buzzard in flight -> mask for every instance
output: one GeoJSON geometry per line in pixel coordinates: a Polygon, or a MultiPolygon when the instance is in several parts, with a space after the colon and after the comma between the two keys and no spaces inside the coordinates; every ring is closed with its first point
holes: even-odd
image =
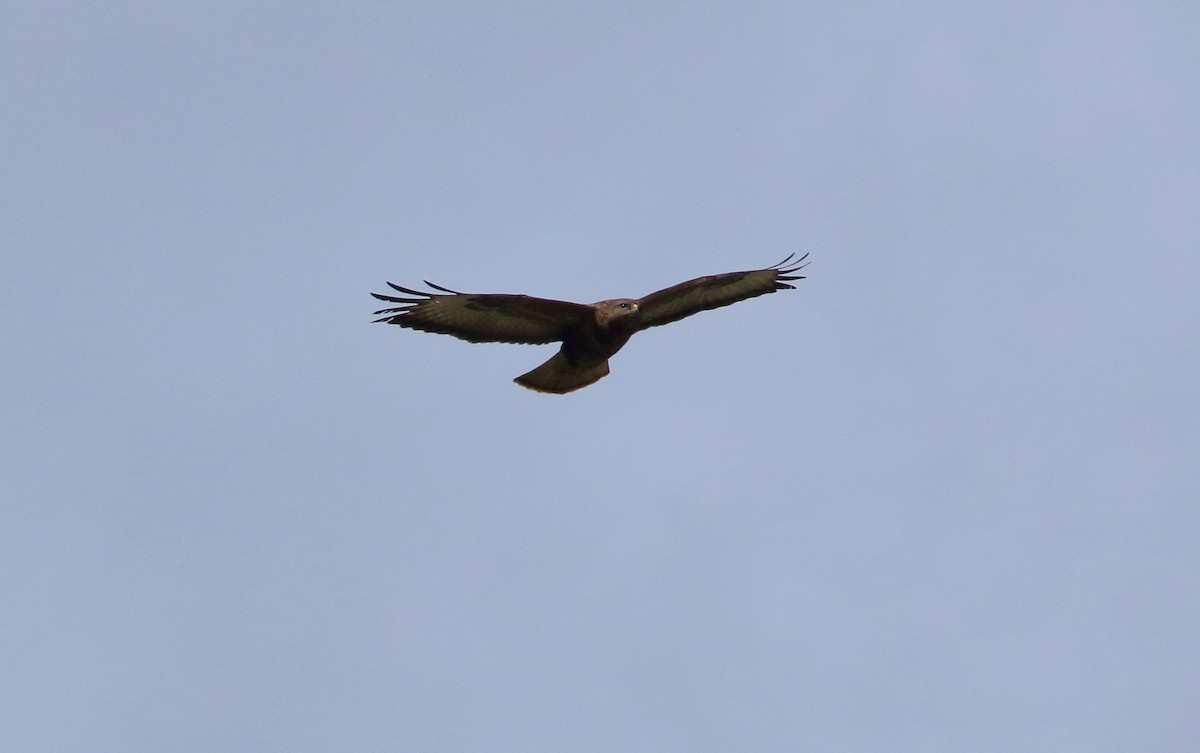
{"type": "Polygon", "coordinates": [[[404,297],[372,293],[376,299],[399,305],[374,312],[384,317],[375,320],[418,330],[451,335],[470,342],[494,342],[540,344],[562,341],[560,351],[540,366],[514,379],[517,384],[536,391],[562,394],[588,386],[609,373],[608,361],[637,331],[673,322],[701,311],[725,306],[757,296],[795,287],[787,283],[805,278],[794,273],[805,265],[807,254],[795,260],[792,255],[769,268],[701,277],[650,294],[640,299],[621,298],[585,304],[538,298],[524,295],[460,293],[425,281],[435,292],[423,292],[387,283],[404,297]]]}

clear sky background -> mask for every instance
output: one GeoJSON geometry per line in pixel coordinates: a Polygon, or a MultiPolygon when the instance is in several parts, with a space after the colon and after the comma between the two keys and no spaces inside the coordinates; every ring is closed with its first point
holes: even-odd
{"type": "Polygon", "coordinates": [[[0,726],[7,751],[623,751],[1197,751],[1200,743],[1200,6],[1188,2],[754,3],[77,3],[6,2],[0,27],[0,249],[3,253],[0,385],[0,726]],[[794,251],[812,256],[799,287],[640,334],[613,360],[611,377],[568,397],[529,393],[509,381],[549,357],[552,347],[478,345],[368,322],[384,280],[587,301],[643,294],[699,275],[767,266],[794,251]]]}

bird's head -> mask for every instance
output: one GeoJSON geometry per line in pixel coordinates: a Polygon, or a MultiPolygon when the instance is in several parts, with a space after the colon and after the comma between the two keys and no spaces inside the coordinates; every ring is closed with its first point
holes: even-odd
{"type": "Polygon", "coordinates": [[[595,305],[597,312],[598,323],[603,327],[610,327],[615,326],[623,329],[628,327],[635,326],[640,317],[640,310],[638,300],[623,298],[603,301],[595,305]]]}

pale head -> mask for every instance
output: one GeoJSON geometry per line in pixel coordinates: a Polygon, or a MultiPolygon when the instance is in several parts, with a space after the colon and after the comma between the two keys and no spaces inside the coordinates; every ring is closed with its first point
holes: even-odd
{"type": "Polygon", "coordinates": [[[597,302],[591,306],[595,309],[597,324],[603,328],[631,329],[635,328],[640,318],[639,302],[635,299],[620,298],[597,302]]]}

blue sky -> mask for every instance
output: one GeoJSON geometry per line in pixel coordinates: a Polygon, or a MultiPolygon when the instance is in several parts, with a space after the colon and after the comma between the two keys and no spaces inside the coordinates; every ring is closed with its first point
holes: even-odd
{"type": "Polygon", "coordinates": [[[1199,400],[1200,158],[1200,11],[1185,3],[722,3],[159,4],[9,3],[0,33],[0,243],[4,257],[0,544],[0,726],[14,751],[262,751],[1181,751],[1200,745],[1199,400]],[[571,396],[536,395],[510,383],[553,349],[477,344],[368,323],[384,280],[587,301],[643,294],[703,274],[762,267],[793,252],[810,253],[809,279],[788,290],[637,335],[613,361],[610,377],[571,396]]]}

